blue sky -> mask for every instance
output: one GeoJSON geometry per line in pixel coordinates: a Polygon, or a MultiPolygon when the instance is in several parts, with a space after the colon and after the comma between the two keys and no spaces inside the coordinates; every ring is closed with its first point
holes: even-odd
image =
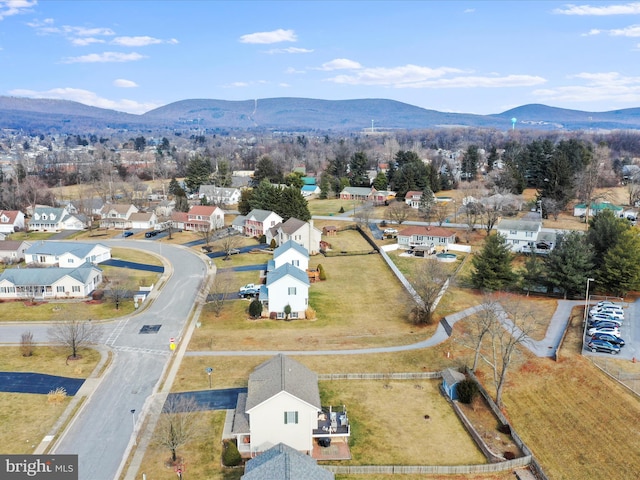
{"type": "Polygon", "coordinates": [[[640,106],[640,2],[627,3],[612,1],[573,4],[551,1],[216,1],[113,1],[0,0],[0,95],[66,99],[132,113],[141,113],[175,101],[194,98],[241,100],[278,97],[301,97],[327,99],[387,98],[438,111],[489,114],[532,102],[593,112],[640,106]]]}

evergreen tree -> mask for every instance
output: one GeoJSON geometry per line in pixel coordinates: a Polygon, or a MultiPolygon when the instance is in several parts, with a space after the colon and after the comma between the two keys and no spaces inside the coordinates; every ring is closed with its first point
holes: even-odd
{"type": "Polygon", "coordinates": [[[612,210],[605,210],[590,218],[589,223],[589,229],[586,237],[587,241],[592,247],[594,254],[594,265],[597,270],[602,266],[605,256],[609,249],[613,248],[619,240],[622,233],[631,228],[629,222],[624,219],[617,218],[612,210]]]}
{"type": "Polygon", "coordinates": [[[198,191],[200,186],[209,184],[212,170],[210,160],[200,155],[197,155],[189,161],[186,168],[185,184],[191,193],[198,191]]]}
{"type": "Polygon", "coordinates": [[[432,190],[428,186],[423,190],[418,209],[423,216],[427,222],[430,222],[436,202],[435,196],[432,190]]]}
{"type": "Polygon", "coordinates": [[[253,189],[253,194],[250,201],[250,205],[251,209],[259,209],[277,212],[281,202],[282,189],[280,187],[272,185],[267,178],[264,178],[257,187],[253,189]]]}
{"type": "Polygon", "coordinates": [[[175,198],[175,204],[174,209],[177,211],[182,212],[186,212],[189,210],[189,206],[188,201],[186,195],[184,195],[184,191],[182,191],[182,195],[176,195],[175,198]]]}
{"type": "Polygon", "coordinates": [[[556,246],[548,255],[545,260],[546,276],[550,285],[563,292],[565,299],[569,296],[583,295],[586,281],[591,275],[593,267],[593,250],[587,242],[586,237],[582,232],[574,231],[558,235],[556,246]]]}
{"type": "Polygon", "coordinates": [[[254,193],[253,189],[245,188],[241,190],[241,197],[238,203],[238,210],[241,215],[247,215],[252,209],[251,205],[251,201],[254,193]]]}
{"type": "Polygon", "coordinates": [[[423,191],[425,187],[431,185],[430,172],[426,165],[418,156],[415,152],[407,151],[399,151],[396,155],[396,161],[398,168],[393,172],[390,182],[391,189],[397,192],[397,198],[403,199],[408,191],[423,191]]]}
{"type": "Polygon", "coordinates": [[[521,275],[521,283],[523,290],[526,290],[528,296],[532,288],[543,286],[545,281],[545,270],[544,265],[540,258],[536,254],[530,253],[525,257],[524,269],[521,275]]]}
{"type": "Polygon", "coordinates": [[[267,156],[263,156],[258,161],[255,168],[252,182],[254,186],[259,184],[266,179],[271,183],[278,184],[282,183],[283,180],[281,171],[276,166],[271,158],[267,156]]]}
{"type": "Polygon", "coordinates": [[[329,193],[331,189],[331,186],[329,180],[328,175],[323,173],[321,177],[320,184],[320,193],[319,198],[324,200],[328,198],[329,193]]]}
{"type": "Polygon", "coordinates": [[[180,191],[184,192],[183,191],[174,175],[171,179],[168,187],[168,191],[170,195],[177,195],[180,191]]]}
{"type": "Polygon", "coordinates": [[[302,179],[302,174],[298,172],[292,172],[285,177],[285,184],[289,186],[295,187],[300,189],[304,186],[304,182],[302,179]]]}
{"type": "Polygon", "coordinates": [[[373,182],[373,186],[376,190],[380,191],[382,190],[386,190],[388,185],[387,175],[383,172],[378,172],[377,176],[376,177],[373,182]]]}
{"type": "Polygon", "coordinates": [[[493,291],[500,290],[510,290],[514,285],[516,281],[516,274],[513,272],[511,263],[515,255],[511,251],[505,237],[499,234],[492,234],[487,237],[481,251],[473,257],[472,262],[473,270],[471,274],[471,281],[474,288],[493,291]]]}
{"type": "Polygon", "coordinates": [[[369,162],[367,156],[364,152],[355,152],[350,159],[349,165],[350,185],[356,187],[366,187],[370,184],[367,172],[367,166],[369,162]]]}
{"type": "Polygon", "coordinates": [[[232,186],[232,172],[230,168],[229,163],[225,160],[220,160],[216,162],[217,168],[214,177],[214,184],[218,187],[227,188],[232,186]]]}
{"type": "Polygon", "coordinates": [[[469,145],[466,151],[463,156],[461,167],[462,177],[468,181],[474,180],[477,174],[478,166],[480,161],[480,157],[479,150],[477,145],[469,145]]]}
{"type": "Polygon", "coordinates": [[[292,217],[300,220],[307,221],[311,219],[311,215],[309,211],[307,202],[298,188],[292,187],[288,187],[283,190],[280,197],[280,201],[274,211],[280,215],[283,219],[285,221],[292,217]]]}
{"type": "Polygon", "coordinates": [[[605,255],[598,277],[598,286],[606,292],[618,296],[623,297],[630,291],[635,291],[640,289],[640,237],[634,229],[627,229],[620,234],[615,245],[608,249],[605,255]]]}

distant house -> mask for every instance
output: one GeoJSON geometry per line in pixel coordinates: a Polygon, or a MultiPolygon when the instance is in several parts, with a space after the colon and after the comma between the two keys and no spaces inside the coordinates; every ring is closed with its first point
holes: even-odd
{"type": "Polygon", "coordinates": [[[385,205],[389,202],[395,199],[396,195],[396,192],[384,190],[377,191],[374,190],[370,195],[368,199],[376,205],[385,205]]]}
{"type": "Polygon", "coordinates": [[[25,252],[31,245],[31,243],[26,241],[16,241],[4,240],[0,242],[0,263],[9,264],[17,263],[25,259],[25,252]]]}
{"type": "Polygon", "coordinates": [[[216,206],[210,206],[198,205],[196,206],[192,206],[187,213],[187,219],[185,223],[185,230],[194,231],[213,231],[222,228],[224,225],[224,211],[216,206]]]}
{"type": "Polygon", "coordinates": [[[419,191],[408,191],[405,196],[405,203],[411,207],[415,209],[419,208],[423,192],[419,191]]]}
{"type": "Polygon", "coordinates": [[[135,212],[137,213],[132,213],[129,217],[131,228],[136,229],[153,229],[157,223],[158,220],[155,212],[135,212]]]}
{"type": "Polygon", "coordinates": [[[458,400],[457,385],[462,381],[466,379],[464,374],[451,368],[446,368],[442,373],[442,386],[445,393],[451,400],[458,400]]]}
{"type": "Polygon", "coordinates": [[[14,299],[27,298],[44,299],[67,298],[84,298],[90,295],[102,282],[102,271],[94,266],[86,264],[74,269],[53,267],[49,268],[13,268],[5,270],[0,276],[0,299],[14,299]]]}
{"type": "Polygon", "coordinates": [[[245,472],[240,480],[275,480],[288,479],[321,480],[332,480],[336,477],[333,473],[319,466],[316,460],[290,447],[283,443],[279,443],[253,458],[248,461],[245,466],[245,472]]]}
{"type": "Polygon", "coordinates": [[[241,196],[241,192],[239,188],[229,188],[219,187],[212,185],[200,185],[198,196],[201,199],[206,198],[209,203],[220,206],[235,205],[240,201],[241,196]]]}
{"type": "Polygon", "coordinates": [[[131,215],[138,212],[138,208],[131,204],[127,205],[115,204],[105,204],[100,211],[100,226],[103,228],[108,228],[123,229],[132,228],[130,218],[131,215]]]}
{"type": "MultiPolygon", "coordinates": [[[[620,217],[624,209],[620,206],[615,205],[609,202],[602,202],[598,203],[591,203],[590,207],[588,210],[588,216],[591,217],[598,214],[600,212],[606,210],[611,210],[616,217],[620,217]]],[[[587,205],[584,203],[575,205],[573,215],[578,217],[587,215],[587,205]]]]}
{"type": "Polygon", "coordinates": [[[175,206],[175,200],[161,200],[155,208],[155,213],[158,218],[169,218],[174,210],[175,206]]]}
{"type": "Polygon", "coordinates": [[[529,251],[532,245],[536,244],[542,229],[542,222],[537,220],[501,220],[496,226],[497,232],[505,238],[507,243],[512,251],[517,252],[529,251]]]}
{"type": "Polygon", "coordinates": [[[365,201],[369,200],[371,196],[376,190],[375,188],[371,187],[345,187],[340,193],[340,199],[345,200],[358,200],[365,201]]]}
{"type": "Polygon", "coordinates": [[[244,233],[244,228],[246,217],[242,215],[237,215],[234,219],[231,224],[231,228],[236,231],[240,233],[244,233]]]}
{"type": "Polygon", "coordinates": [[[400,230],[397,235],[397,242],[400,249],[414,249],[420,247],[439,247],[448,248],[449,245],[455,244],[456,236],[455,231],[440,227],[432,226],[433,227],[419,226],[412,226],[400,230]]]}
{"type": "Polygon", "coordinates": [[[27,265],[32,264],[51,266],[56,266],[62,268],[75,268],[86,263],[95,264],[101,263],[111,258],[111,248],[101,244],[74,242],[44,241],[38,241],[25,250],[25,262],[27,265]]]}
{"type": "Polygon", "coordinates": [[[276,245],[280,246],[290,240],[293,240],[306,248],[309,254],[316,255],[319,251],[322,232],[318,229],[314,227],[313,220],[306,222],[292,217],[283,223],[278,224],[268,230],[266,234],[266,242],[270,245],[272,237],[276,241],[276,245]]]}
{"type": "MultiPolygon", "coordinates": [[[[351,435],[346,411],[336,412],[321,408],[317,374],[298,362],[282,354],[278,354],[260,365],[249,375],[248,392],[239,394],[232,424],[232,433],[235,437],[241,454],[254,456],[282,443],[293,449],[308,455],[313,452],[314,438],[325,437],[344,441],[351,435]]],[[[291,477],[298,479],[315,478],[302,475],[291,477]]],[[[289,478],[277,476],[272,478],[289,478]]]]}
{"type": "Polygon", "coordinates": [[[180,230],[184,230],[188,219],[187,212],[173,211],[170,216],[173,228],[180,230]]]}
{"type": "Polygon", "coordinates": [[[25,215],[21,211],[15,210],[0,210],[0,233],[13,233],[17,231],[24,230],[25,226],[25,215]]]}
{"type": "Polygon", "coordinates": [[[288,318],[293,319],[301,319],[305,318],[308,305],[308,292],[310,283],[306,271],[299,268],[289,263],[284,263],[283,265],[268,273],[266,284],[261,286],[259,294],[259,298],[270,315],[280,319],[288,318]],[[288,316],[285,312],[286,307],[290,307],[290,312],[288,316]]]}
{"type": "Polygon", "coordinates": [[[315,185],[303,185],[301,188],[301,192],[303,196],[304,197],[308,197],[314,195],[320,194],[321,190],[320,187],[314,184],[315,185]]]}
{"type": "Polygon", "coordinates": [[[76,215],[72,215],[64,208],[60,208],[45,206],[37,206],[34,210],[31,218],[28,224],[29,231],[52,231],[75,230],[83,230],[86,226],[85,222],[76,215]]]}
{"type": "Polygon", "coordinates": [[[258,209],[254,209],[247,214],[245,218],[244,229],[244,234],[251,237],[261,237],[262,235],[266,235],[267,230],[273,227],[277,224],[283,221],[282,217],[275,212],[258,209]]]}

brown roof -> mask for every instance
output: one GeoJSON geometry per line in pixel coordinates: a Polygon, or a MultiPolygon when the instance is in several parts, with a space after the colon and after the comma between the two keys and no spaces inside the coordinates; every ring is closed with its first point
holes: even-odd
{"type": "Polygon", "coordinates": [[[188,213],[190,215],[211,216],[215,211],[219,207],[215,206],[196,205],[191,207],[188,213]]]}
{"type": "Polygon", "coordinates": [[[432,226],[428,227],[424,226],[411,226],[406,228],[405,228],[398,232],[398,236],[408,236],[419,235],[435,237],[448,237],[455,236],[455,231],[436,226],[432,226]]]}
{"type": "Polygon", "coordinates": [[[15,223],[17,215],[18,215],[19,211],[13,210],[0,210],[0,217],[5,216],[10,220],[6,223],[12,224],[15,223]]]}
{"type": "Polygon", "coordinates": [[[172,211],[171,214],[171,219],[174,221],[183,223],[188,221],[188,216],[186,212],[176,211],[172,211]]]}
{"type": "Polygon", "coordinates": [[[129,220],[134,221],[147,221],[151,219],[153,214],[152,212],[146,212],[148,213],[142,212],[138,212],[136,213],[132,213],[129,218],[129,220]]]}
{"type": "Polygon", "coordinates": [[[22,244],[24,242],[20,241],[14,241],[7,240],[3,241],[0,241],[0,251],[17,251],[22,244]]]}
{"type": "Polygon", "coordinates": [[[285,222],[281,226],[283,232],[289,235],[293,234],[305,225],[307,223],[294,217],[291,217],[285,222]]]}

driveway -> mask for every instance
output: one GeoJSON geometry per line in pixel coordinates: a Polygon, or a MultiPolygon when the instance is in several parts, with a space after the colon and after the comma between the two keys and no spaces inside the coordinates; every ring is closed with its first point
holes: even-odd
{"type": "Polygon", "coordinates": [[[248,388],[230,388],[223,389],[196,391],[189,392],[173,393],[169,394],[165,403],[164,410],[166,410],[168,402],[181,399],[193,399],[197,406],[197,410],[202,411],[235,409],[239,393],[246,393],[248,388]]]}
{"type": "Polygon", "coordinates": [[[151,272],[158,273],[164,273],[164,267],[162,266],[144,264],[133,262],[115,259],[112,258],[108,260],[101,263],[101,265],[114,266],[114,267],[125,268],[151,272]]]}
{"type": "Polygon", "coordinates": [[[58,388],[64,388],[68,396],[74,396],[83,384],[85,380],[81,379],[42,374],[27,372],[0,372],[0,392],[46,394],[58,388]]]}

